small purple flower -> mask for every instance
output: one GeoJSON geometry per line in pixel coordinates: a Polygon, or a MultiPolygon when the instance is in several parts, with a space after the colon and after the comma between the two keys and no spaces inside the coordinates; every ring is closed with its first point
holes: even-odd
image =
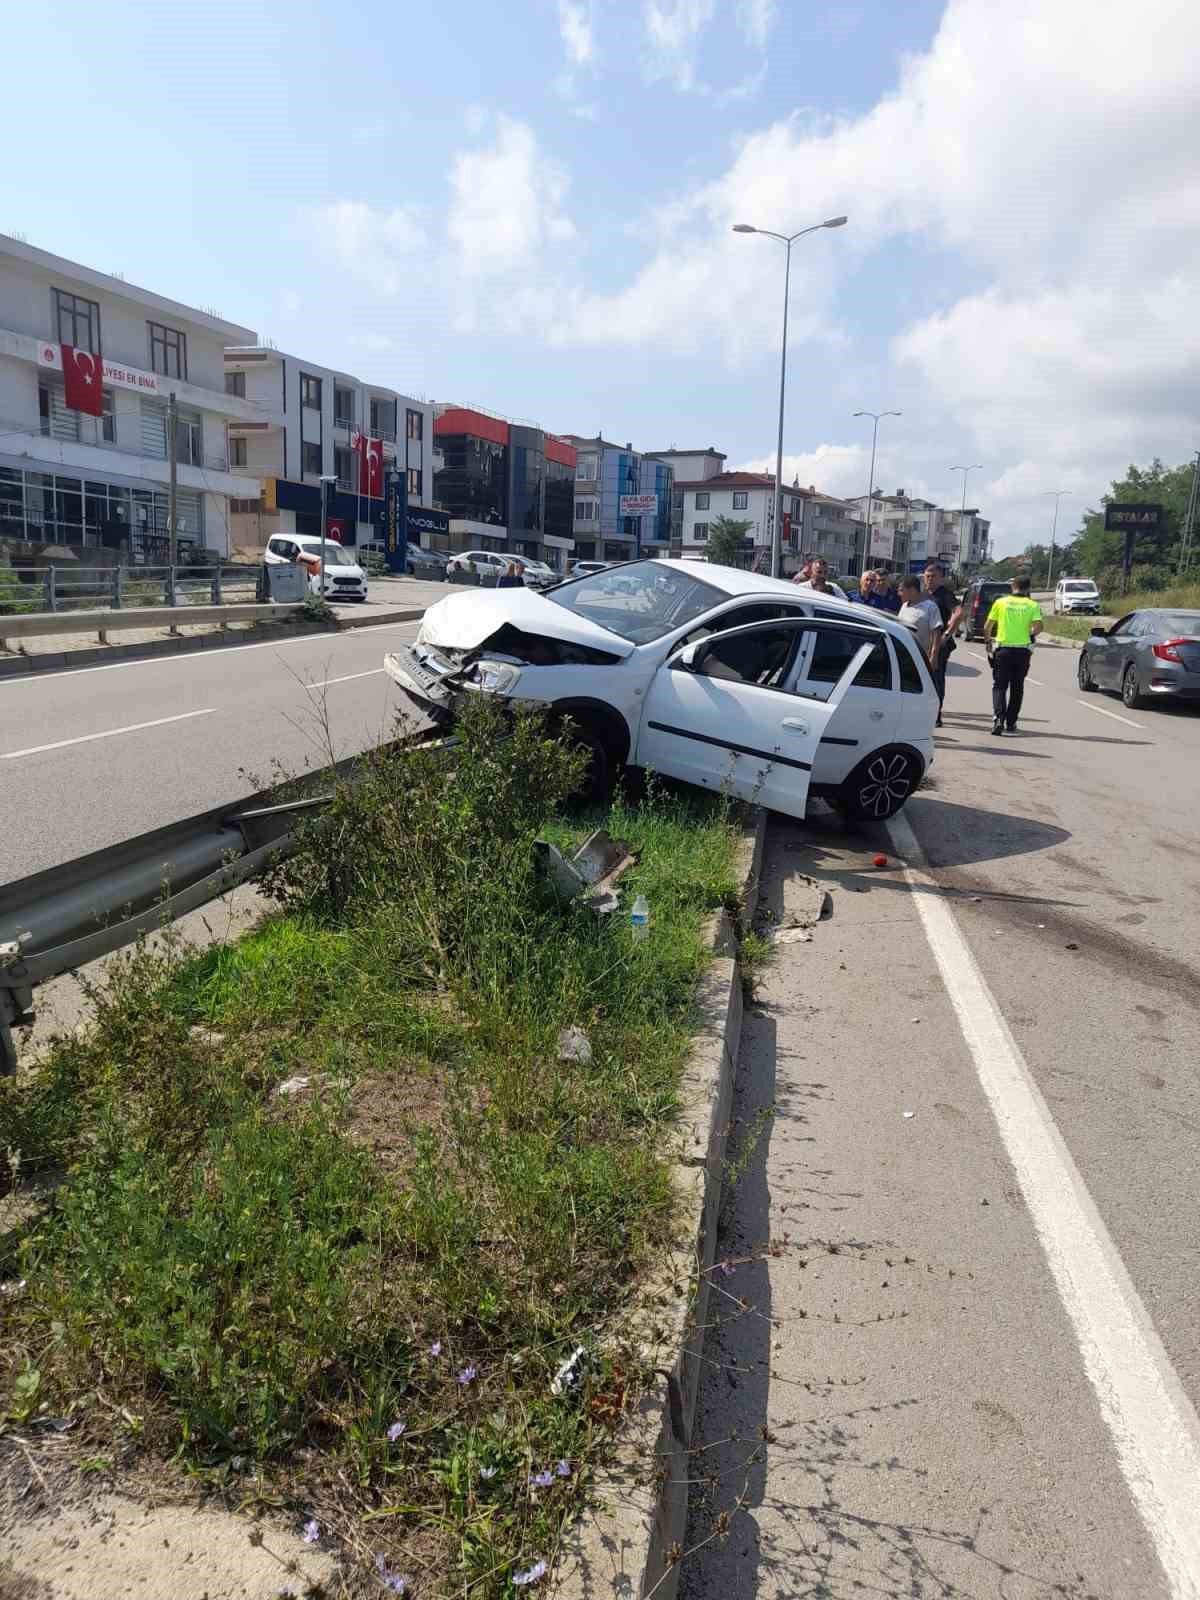
{"type": "Polygon", "coordinates": [[[402,1596],[406,1593],[409,1581],[408,1577],[390,1572],[383,1554],[377,1553],[375,1559],[375,1565],[381,1581],[386,1589],[402,1596]]]}
{"type": "Polygon", "coordinates": [[[474,1381],[477,1376],[477,1370],[476,1366],[472,1364],[467,1364],[458,1374],[458,1382],[460,1386],[465,1386],[474,1381]]]}
{"type": "Polygon", "coordinates": [[[558,1462],[556,1470],[557,1474],[561,1478],[566,1478],[571,1476],[572,1467],[570,1463],[567,1459],[563,1459],[558,1462]]]}
{"type": "Polygon", "coordinates": [[[309,1543],[314,1543],[318,1542],[321,1536],[321,1531],[319,1523],[315,1519],[311,1519],[303,1526],[302,1535],[304,1542],[309,1543]]]}
{"type": "Polygon", "coordinates": [[[403,1421],[397,1420],[387,1430],[387,1437],[390,1442],[394,1443],[406,1432],[406,1425],[403,1421]]]}
{"type": "Polygon", "coordinates": [[[480,1467],[479,1472],[480,1478],[485,1481],[490,1481],[497,1475],[498,1467],[480,1467]]]}
{"type": "Polygon", "coordinates": [[[723,1274],[727,1277],[733,1275],[735,1268],[729,1261],[721,1261],[720,1268],[723,1274]]]}
{"type": "Polygon", "coordinates": [[[429,1355],[434,1358],[441,1357],[443,1346],[441,1341],[437,1339],[429,1348],[429,1355]]]}
{"type": "Polygon", "coordinates": [[[546,1574],[547,1566],[545,1560],[537,1560],[532,1567],[525,1572],[513,1572],[512,1581],[515,1587],[523,1587],[537,1583],[546,1574]]]}
{"type": "Polygon", "coordinates": [[[548,1469],[544,1470],[531,1476],[529,1481],[532,1487],[537,1488],[547,1488],[551,1486],[554,1480],[554,1474],[548,1469]]]}

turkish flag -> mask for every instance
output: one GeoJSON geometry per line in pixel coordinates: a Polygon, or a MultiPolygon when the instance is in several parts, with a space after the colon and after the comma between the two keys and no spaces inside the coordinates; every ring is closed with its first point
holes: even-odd
{"type": "Polygon", "coordinates": [[[341,544],[348,530],[348,525],[346,519],[328,518],[327,523],[327,539],[341,544]]]}
{"type": "Polygon", "coordinates": [[[65,402],[68,407],[99,417],[103,415],[102,366],[101,357],[63,343],[61,348],[65,387],[65,402]]]}
{"type": "Polygon", "coordinates": [[[351,434],[350,449],[357,459],[356,492],[361,495],[367,492],[367,437],[358,431],[351,434]]]}
{"type": "Polygon", "coordinates": [[[383,448],[382,439],[368,438],[366,442],[365,467],[366,471],[366,480],[363,492],[369,496],[377,498],[382,497],[384,489],[383,448]]]}

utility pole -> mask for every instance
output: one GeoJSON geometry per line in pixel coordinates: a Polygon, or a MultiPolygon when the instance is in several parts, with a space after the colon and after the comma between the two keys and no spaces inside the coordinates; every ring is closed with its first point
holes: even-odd
{"type": "Polygon", "coordinates": [[[1045,496],[1055,498],[1055,503],[1049,553],[1047,577],[1047,588],[1053,590],[1053,576],[1056,546],[1056,539],[1057,521],[1061,497],[1071,491],[1046,491],[1045,496]]]}
{"type": "Polygon", "coordinates": [[[173,390],[169,395],[167,424],[169,481],[168,508],[169,566],[173,569],[177,563],[177,456],[178,434],[178,407],[176,394],[173,390]]]}
{"type": "Polygon", "coordinates": [[[1193,471],[1192,482],[1181,541],[1178,569],[1178,574],[1183,574],[1191,558],[1191,548],[1200,493],[1200,451],[1197,451],[1193,471]]]}
{"type": "Polygon", "coordinates": [[[864,524],[863,554],[858,575],[867,570],[867,563],[870,552],[871,530],[871,519],[875,487],[876,450],[879,421],[884,417],[893,416],[898,417],[903,414],[898,411],[886,411],[882,413],[875,413],[868,411],[860,411],[853,413],[854,417],[872,417],[873,425],[870,476],[864,524]]]}

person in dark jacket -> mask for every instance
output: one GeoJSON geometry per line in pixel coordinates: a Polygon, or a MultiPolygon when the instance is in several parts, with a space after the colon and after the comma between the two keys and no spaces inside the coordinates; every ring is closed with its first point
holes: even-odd
{"type": "Polygon", "coordinates": [[[955,638],[963,613],[963,606],[947,584],[945,570],[939,562],[930,561],[923,572],[924,593],[937,605],[942,617],[943,630],[937,658],[934,664],[933,675],[939,701],[939,710],[936,725],[942,727],[942,711],[946,689],[946,671],[950,655],[956,648],[955,638]]]}
{"type": "Polygon", "coordinates": [[[504,588],[523,587],[523,580],[518,566],[515,561],[509,561],[508,565],[497,581],[496,588],[504,588]]]}

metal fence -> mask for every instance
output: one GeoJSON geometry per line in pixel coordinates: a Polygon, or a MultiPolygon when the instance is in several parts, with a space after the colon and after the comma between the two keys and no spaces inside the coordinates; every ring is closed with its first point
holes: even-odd
{"type": "Polygon", "coordinates": [[[259,565],[221,564],[204,567],[182,565],[89,567],[71,563],[36,567],[0,567],[0,616],[130,607],[177,607],[251,603],[259,597],[262,569],[259,565]]]}

